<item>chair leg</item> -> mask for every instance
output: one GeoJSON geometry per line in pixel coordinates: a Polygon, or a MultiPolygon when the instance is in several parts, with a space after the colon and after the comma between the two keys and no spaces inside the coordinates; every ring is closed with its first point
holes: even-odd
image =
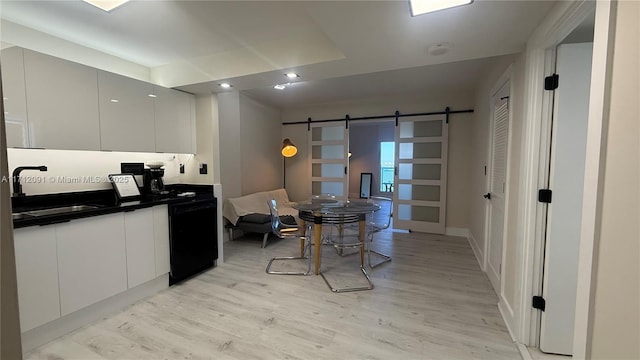
{"type": "Polygon", "coordinates": [[[262,246],[260,247],[265,248],[266,246],[266,244],[268,239],[269,233],[265,233],[263,237],[263,239],[262,246]]]}
{"type": "Polygon", "coordinates": [[[387,255],[371,249],[373,246],[373,238],[370,239],[369,244],[367,251],[369,265],[372,269],[376,267],[392,260],[391,256],[387,255]],[[373,253],[383,258],[383,260],[374,264],[371,257],[371,253],[373,253]]]}
{"type": "Polygon", "coordinates": [[[360,269],[367,281],[368,285],[359,287],[353,287],[337,288],[333,286],[325,276],[321,270],[320,274],[325,282],[332,292],[337,293],[349,292],[358,291],[370,290],[374,288],[374,284],[372,283],[370,278],[366,270],[363,265],[364,255],[364,244],[360,245],[361,264],[360,269]]]}
{"type": "MultiPolygon", "coordinates": [[[[275,257],[270,260],[268,264],[266,269],[266,273],[270,274],[283,275],[308,275],[311,271],[311,257],[310,244],[307,240],[301,257],[275,257]],[[274,261],[281,260],[281,261],[294,260],[303,260],[308,259],[306,272],[277,271],[271,270],[271,267],[274,261]],[[308,252],[309,252],[308,257],[303,255],[308,252]]],[[[301,240],[305,240],[303,237],[301,240]]]]}

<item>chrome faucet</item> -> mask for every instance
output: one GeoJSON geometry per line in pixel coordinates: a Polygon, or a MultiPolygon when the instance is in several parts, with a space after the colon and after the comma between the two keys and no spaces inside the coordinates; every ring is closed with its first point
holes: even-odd
{"type": "Polygon", "coordinates": [[[22,186],[20,182],[20,173],[24,170],[32,170],[47,171],[47,166],[21,166],[15,168],[12,175],[13,183],[13,192],[12,196],[17,197],[25,196],[25,193],[22,192],[22,186]]]}

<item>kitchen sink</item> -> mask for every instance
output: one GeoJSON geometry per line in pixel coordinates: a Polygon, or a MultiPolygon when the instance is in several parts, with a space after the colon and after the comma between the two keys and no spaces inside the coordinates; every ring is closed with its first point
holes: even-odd
{"type": "Polygon", "coordinates": [[[34,217],[50,215],[66,213],[95,209],[97,209],[100,207],[93,205],[75,205],[71,206],[67,206],[51,208],[35,210],[21,212],[13,214],[13,219],[22,219],[30,217],[34,217]]]}

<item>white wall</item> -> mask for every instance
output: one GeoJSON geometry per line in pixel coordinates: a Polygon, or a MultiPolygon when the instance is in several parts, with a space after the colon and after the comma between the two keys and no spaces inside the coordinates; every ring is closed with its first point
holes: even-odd
{"type": "MultiPolygon", "coordinates": [[[[16,266],[11,213],[10,194],[9,183],[0,180],[0,316],[2,329],[0,333],[0,358],[7,359],[22,359],[22,352],[18,303],[16,272],[16,266]]],[[[4,111],[4,103],[3,100],[0,104],[0,178],[9,178],[6,146],[6,137],[4,111]]],[[[2,94],[2,81],[0,76],[0,97],[2,94]]]]}
{"type": "Polygon", "coordinates": [[[593,330],[591,338],[590,359],[640,359],[640,229],[638,224],[640,219],[640,125],[640,109],[638,103],[640,96],[640,13],[640,3],[633,1],[619,1],[617,5],[608,128],[605,132],[604,163],[601,168],[604,180],[601,198],[601,211],[600,228],[595,265],[595,292],[590,322],[593,330]]]}
{"type": "Polygon", "coordinates": [[[240,120],[241,142],[242,195],[246,194],[275,189],[283,187],[283,158],[281,154],[282,141],[281,134],[281,114],[279,110],[264,104],[245,95],[240,93],[240,120]]]}
{"type": "Polygon", "coordinates": [[[220,150],[220,176],[225,199],[261,191],[282,188],[282,163],[283,159],[280,152],[282,142],[281,133],[281,116],[279,110],[264,104],[236,91],[218,94],[220,150]]]}
{"type": "Polygon", "coordinates": [[[120,172],[120,162],[138,162],[161,161],[165,163],[165,184],[186,183],[193,177],[191,173],[197,170],[197,159],[192,154],[142,153],[88,151],[56,150],[26,149],[10,149],[8,151],[8,162],[10,172],[17,166],[34,165],[44,165],[48,167],[48,172],[26,170],[21,173],[23,188],[23,192],[29,195],[108,189],[112,188],[111,184],[105,180],[108,174],[120,172]],[[185,163],[186,174],[179,174],[179,163],[185,163]],[[103,178],[98,181],[91,179],[83,179],[83,177],[96,177],[103,178]]]}
{"type": "Polygon", "coordinates": [[[242,189],[241,180],[242,176],[241,169],[241,153],[239,105],[239,93],[235,91],[218,94],[218,98],[220,145],[220,177],[223,190],[223,199],[237,197],[242,195],[242,189]]]}
{"type": "Polygon", "coordinates": [[[192,166],[186,171],[187,175],[188,183],[195,184],[209,184],[220,183],[219,129],[218,108],[218,99],[216,94],[209,94],[207,95],[198,95],[196,98],[196,155],[192,166]],[[207,164],[208,170],[208,174],[199,174],[199,163],[203,163],[207,164]]]}
{"type": "MultiPolygon", "coordinates": [[[[474,92],[465,90],[455,91],[441,91],[436,90],[427,93],[391,96],[380,98],[359,99],[342,102],[285,109],[282,116],[284,122],[304,121],[309,117],[316,120],[342,118],[347,114],[353,117],[393,114],[397,110],[405,114],[410,113],[442,111],[448,106],[453,110],[461,110],[472,109],[474,105],[474,92]]],[[[446,227],[468,228],[469,172],[469,159],[471,155],[471,124],[474,120],[474,114],[455,114],[450,117],[449,132],[449,155],[446,227]]],[[[289,137],[299,149],[298,155],[287,160],[286,176],[287,191],[293,200],[303,200],[311,197],[308,155],[308,138],[307,125],[282,125],[282,137],[289,137]]],[[[359,192],[357,187],[356,191],[350,188],[349,192],[359,192]]]]}

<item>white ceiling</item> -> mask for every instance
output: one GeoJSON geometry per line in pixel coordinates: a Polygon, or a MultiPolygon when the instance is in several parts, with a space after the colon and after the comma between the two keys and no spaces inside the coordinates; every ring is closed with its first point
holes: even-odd
{"type": "MultiPolygon", "coordinates": [[[[527,39],[554,2],[517,0],[503,1],[476,0],[469,5],[411,18],[407,0],[373,1],[131,1],[108,14],[79,0],[46,1],[2,0],[0,14],[3,24],[0,40],[17,45],[42,51],[33,36],[21,37],[15,24],[120,58],[148,69],[149,81],[197,93],[221,91],[218,82],[229,81],[238,90],[243,90],[280,106],[330,100],[329,94],[356,97],[379,94],[388,90],[398,93],[420,90],[432,82],[458,86],[461,81],[472,79],[485,69],[491,60],[465,61],[521,52],[527,39]],[[287,69],[301,73],[300,84],[278,93],[272,86],[287,81],[283,74],[287,69]],[[441,42],[451,42],[452,49],[445,55],[431,56],[426,48],[441,42]],[[453,62],[449,65],[428,66],[453,62]]],[[[74,61],[74,51],[67,51],[64,57],[74,61]]]]}

